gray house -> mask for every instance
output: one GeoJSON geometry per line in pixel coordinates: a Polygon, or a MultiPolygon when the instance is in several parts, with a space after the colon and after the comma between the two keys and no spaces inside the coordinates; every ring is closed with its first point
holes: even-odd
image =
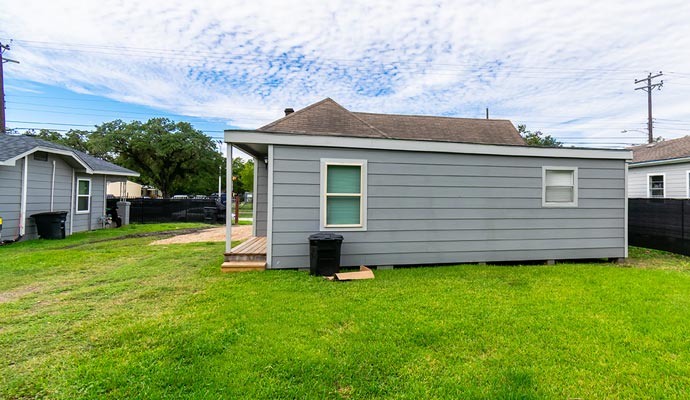
{"type": "Polygon", "coordinates": [[[633,151],[633,160],[629,167],[629,176],[628,197],[633,198],[675,198],[686,199],[690,198],[690,135],[681,138],[636,146],[629,149],[633,151]]]}
{"type": "Polygon", "coordinates": [[[527,147],[510,121],[364,113],[348,111],[329,98],[295,112],[288,108],[285,117],[256,130],[229,130],[225,132],[225,141],[255,157],[254,238],[235,248],[230,248],[231,232],[229,225],[224,270],[303,268],[309,266],[308,235],[320,231],[332,231],[343,235],[341,265],[346,266],[376,266],[596,258],[621,258],[627,256],[626,168],[632,152],[620,150],[527,147]]]}
{"type": "Polygon", "coordinates": [[[21,237],[28,239],[37,237],[35,224],[30,215],[50,211],[67,211],[66,234],[103,227],[101,217],[105,216],[106,187],[109,182],[126,181],[127,177],[138,176],[136,172],[126,169],[71,148],[32,137],[0,134],[0,216],[3,220],[2,238],[6,240],[21,237]]]}

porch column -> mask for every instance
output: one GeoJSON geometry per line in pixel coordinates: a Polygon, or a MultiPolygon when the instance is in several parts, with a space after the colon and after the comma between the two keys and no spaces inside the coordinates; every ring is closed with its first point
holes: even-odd
{"type": "Polygon", "coordinates": [[[226,252],[230,252],[231,248],[232,234],[232,211],[234,203],[232,197],[233,192],[232,175],[232,143],[226,143],[226,252]]]}

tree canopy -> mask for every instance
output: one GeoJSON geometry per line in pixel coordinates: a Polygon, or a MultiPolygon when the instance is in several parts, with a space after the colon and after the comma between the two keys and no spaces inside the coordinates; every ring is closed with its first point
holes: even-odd
{"type": "Polygon", "coordinates": [[[559,141],[555,138],[550,135],[546,135],[540,131],[536,131],[534,132],[527,130],[526,125],[522,124],[518,126],[518,131],[525,141],[528,146],[549,147],[562,147],[563,143],[559,141]]]}

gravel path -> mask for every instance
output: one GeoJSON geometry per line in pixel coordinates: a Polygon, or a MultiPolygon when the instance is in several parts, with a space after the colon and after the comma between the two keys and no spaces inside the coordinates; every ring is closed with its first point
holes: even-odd
{"type": "MultiPolygon", "coordinates": [[[[207,229],[194,233],[184,235],[180,235],[152,242],[151,245],[177,244],[182,243],[205,242],[221,242],[225,241],[226,226],[207,229]]],[[[246,239],[252,236],[252,225],[240,225],[232,227],[232,237],[233,241],[246,239]]]]}

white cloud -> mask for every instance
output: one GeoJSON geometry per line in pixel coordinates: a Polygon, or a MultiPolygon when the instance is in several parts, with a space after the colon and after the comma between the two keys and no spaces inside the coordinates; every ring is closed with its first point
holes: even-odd
{"type": "Polygon", "coordinates": [[[27,0],[5,4],[0,19],[0,37],[21,39],[13,44],[12,56],[22,60],[21,67],[6,71],[11,77],[130,102],[185,115],[225,119],[235,127],[257,127],[281,116],[283,107],[300,108],[328,96],[356,111],[454,115],[464,117],[481,117],[488,106],[493,117],[509,119],[558,136],[598,136],[621,142],[631,139],[619,131],[644,128],[647,101],[642,91],[634,91],[633,80],[657,69],[685,74],[668,74],[664,90],[655,93],[655,116],[659,118],[656,133],[668,137],[680,137],[690,125],[690,47],[689,2],[670,0],[652,3],[617,1],[558,2],[526,1],[459,2],[450,0],[377,2],[363,1],[242,2],[208,1],[197,4],[182,1],[88,2],[27,0]]]}

